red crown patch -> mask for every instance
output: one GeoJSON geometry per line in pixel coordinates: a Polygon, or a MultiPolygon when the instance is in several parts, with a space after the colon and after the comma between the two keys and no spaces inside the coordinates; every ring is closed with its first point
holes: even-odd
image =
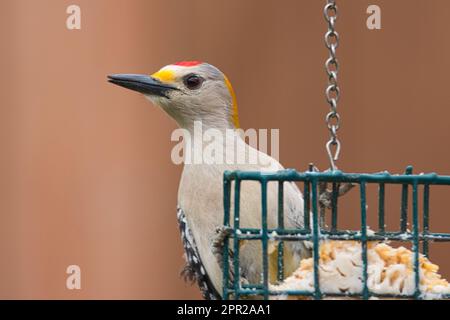
{"type": "Polygon", "coordinates": [[[179,62],[173,64],[173,65],[189,67],[198,65],[204,63],[200,61],[181,61],[179,62]]]}

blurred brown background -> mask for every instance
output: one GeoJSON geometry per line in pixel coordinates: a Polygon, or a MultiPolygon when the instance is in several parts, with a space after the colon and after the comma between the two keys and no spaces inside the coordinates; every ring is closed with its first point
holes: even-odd
{"type": "MultiPolygon", "coordinates": [[[[324,117],[328,109],[323,96],[326,79],[323,66],[327,53],[322,40],[326,28],[322,13],[324,1],[198,0],[127,0],[1,0],[0,37],[1,44],[0,171],[0,298],[136,298],[143,299],[176,298],[200,298],[197,289],[184,283],[178,275],[183,263],[175,211],[180,167],[172,164],[170,135],[176,124],[141,96],[106,83],[106,75],[112,73],[152,73],[162,66],[179,60],[196,59],[207,61],[221,68],[230,78],[238,95],[241,123],[244,128],[280,128],[281,161],[285,166],[305,170],[309,161],[324,169],[328,166],[324,146],[327,139],[324,117]],[[81,265],[83,290],[68,291],[65,286],[66,267],[71,264],[81,265]],[[82,7],[82,30],[66,30],[66,9],[71,3],[82,7]]],[[[342,39],[338,53],[342,66],[340,79],[343,95],[340,105],[343,124],[340,136],[344,143],[339,168],[353,172],[375,172],[383,170],[399,173],[410,163],[418,173],[432,171],[450,175],[450,119],[448,79],[450,49],[449,34],[450,2],[446,0],[347,0],[339,1],[340,15],[337,26],[342,39]],[[368,4],[378,4],[382,10],[382,30],[369,31],[366,26],[368,4]]],[[[440,187],[432,195],[432,229],[450,232],[448,202],[449,192],[440,187]]],[[[358,226],[357,191],[344,200],[342,216],[344,225],[358,226]]],[[[435,245],[430,253],[434,261],[441,265],[443,274],[450,278],[449,246],[435,245]]],[[[393,190],[388,202],[389,211],[388,228],[398,226],[399,190],[393,190]]],[[[369,204],[370,221],[375,229],[375,203],[369,204]]]]}

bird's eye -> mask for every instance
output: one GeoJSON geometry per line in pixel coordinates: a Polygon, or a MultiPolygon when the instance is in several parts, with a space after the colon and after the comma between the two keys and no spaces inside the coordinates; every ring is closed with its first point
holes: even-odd
{"type": "Polygon", "coordinates": [[[201,76],[190,74],[192,75],[187,75],[184,79],[184,83],[187,88],[191,90],[195,90],[200,88],[203,82],[203,78],[199,77],[201,76]]]}

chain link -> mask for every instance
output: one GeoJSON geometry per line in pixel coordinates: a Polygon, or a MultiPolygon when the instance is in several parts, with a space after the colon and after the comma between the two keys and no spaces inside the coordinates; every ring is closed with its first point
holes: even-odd
{"type": "Polygon", "coordinates": [[[328,76],[328,84],[325,91],[326,100],[330,107],[330,111],[326,116],[326,121],[330,134],[330,139],[325,146],[329,157],[330,165],[332,170],[336,169],[335,161],[338,160],[341,147],[341,144],[337,137],[337,132],[340,127],[340,117],[337,110],[338,102],[340,98],[340,90],[338,83],[339,63],[336,56],[336,50],[339,45],[339,35],[335,29],[335,26],[338,15],[338,9],[335,0],[327,0],[327,3],[324,8],[324,16],[328,26],[328,30],[325,35],[325,45],[329,52],[329,58],[326,60],[325,65],[326,72],[328,76]]]}

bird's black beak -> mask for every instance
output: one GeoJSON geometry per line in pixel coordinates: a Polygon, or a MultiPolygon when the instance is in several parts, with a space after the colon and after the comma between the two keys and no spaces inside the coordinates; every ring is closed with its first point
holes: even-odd
{"type": "Polygon", "coordinates": [[[178,90],[176,87],[169,84],[164,83],[159,80],[147,75],[129,74],[116,74],[114,75],[109,75],[108,80],[109,82],[141,93],[169,98],[168,92],[174,90],[178,90]]]}

